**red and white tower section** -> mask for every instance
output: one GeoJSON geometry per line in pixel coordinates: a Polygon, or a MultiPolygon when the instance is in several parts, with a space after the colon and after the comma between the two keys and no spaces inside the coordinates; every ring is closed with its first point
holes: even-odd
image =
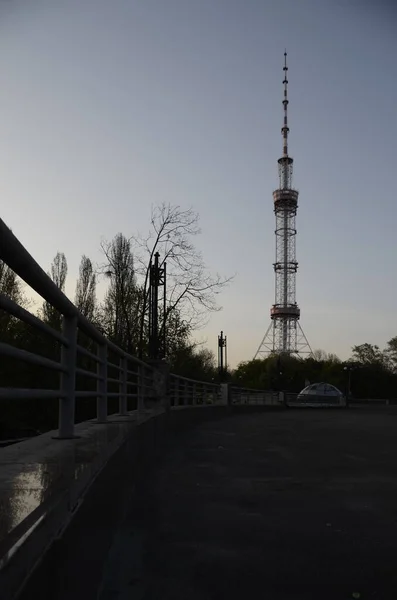
{"type": "Polygon", "coordinates": [[[284,114],[283,126],[281,130],[283,139],[283,155],[278,160],[279,182],[279,188],[273,192],[274,206],[274,211],[276,219],[276,259],[274,264],[275,280],[275,301],[270,311],[271,322],[261,343],[254,358],[261,358],[268,354],[305,355],[311,354],[311,349],[300,325],[300,310],[296,301],[296,276],[298,268],[298,263],[296,259],[296,217],[298,205],[298,191],[292,188],[293,158],[288,155],[288,78],[287,53],[284,53],[284,96],[283,100],[284,114]]]}

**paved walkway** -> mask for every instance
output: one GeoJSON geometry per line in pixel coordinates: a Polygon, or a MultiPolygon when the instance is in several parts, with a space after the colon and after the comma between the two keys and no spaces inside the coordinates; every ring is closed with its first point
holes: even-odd
{"type": "Polygon", "coordinates": [[[393,409],[351,411],[303,410],[235,416],[203,425],[183,435],[164,457],[141,498],[143,504],[131,510],[115,538],[104,573],[100,600],[131,599],[158,600],[317,599],[395,599],[397,595],[397,411],[393,409]]]}

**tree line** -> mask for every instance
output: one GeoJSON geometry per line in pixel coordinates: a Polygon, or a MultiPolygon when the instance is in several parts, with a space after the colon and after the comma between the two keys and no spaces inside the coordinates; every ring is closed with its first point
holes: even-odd
{"type": "MultiPolygon", "coordinates": [[[[156,252],[160,252],[160,267],[167,263],[167,280],[165,309],[160,313],[160,335],[165,334],[168,361],[174,373],[199,380],[216,381],[218,376],[214,353],[193,341],[193,332],[205,324],[211,312],[219,310],[217,295],[233,279],[211,274],[193,240],[200,234],[198,214],[192,210],[163,204],[153,208],[148,234],[128,237],[119,232],[111,241],[102,240],[102,263],[94,264],[88,256],[82,256],[73,300],[79,311],[110,340],[131,354],[146,359],[148,355],[148,309],[149,269],[156,252]],[[102,301],[97,298],[97,283],[102,278],[108,284],[102,301]]],[[[234,384],[259,389],[275,389],[298,392],[309,383],[326,381],[346,392],[349,379],[351,395],[358,398],[397,398],[397,336],[389,341],[383,350],[369,343],[353,346],[349,361],[342,361],[335,355],[317,349],[306,359],[274,355],[262,360],[253,360],[240,363],[236,369],[229,371],[226,378],[234,384]]],[[[0,438],[25,430],[45,431],[57,426],[58,404],[56,400],[9,400],[3,400],[0,422],[0,438]]],[[[60,361],[60,343],[0,309],[0,341],[54,360],[60,361]]],[[[17,360],[0,357],[0,387],[59,389],[59,373],[17,360]]],[[[61,331],[62,317],[46,300],[35,309],[23,283],[9,267],[0,261],[0,292],[37,316],[55,330],[61,331]]],[[[61,252],[56,253],[48,274],[61,291],[65,291],[68,272],[67,257],[61,252]]],[[[95,399],[83,398],[76,402],[76,422],[95,416],[95,399]]],[[[95,380],[79,375],[75,386],[80,390],[95,391],[95,380]]],[[[80,355],[78,366],[86,370],[95,371],[95,361],[80,355]]],[[[79,345],[95,352],[92,342],[79,331],[79,345]]],[[[110,412],[117,411],[117,400],[110,399],[110,412]]],[[[117,372],[109,372],[109,377],[117,377],[117,372]]]]}
{"type": "Polygon", "coordinates": [[[274,355],[264,359],[260,359],[243,362],[231,373],[231,379],[235,384],[260,389],[275,389],[293,392],[298,392],[310,383],[325,381],[334,385],[345,393],[349,392],[353,398],[366,399],[382,398],[397,399],[397,335],[388,341],[385,349],[381,349],[376,345],[365,343],[353,346],[350,359],[342,362],[337,355],[320,350],[315,350],[312,355],[304,359],[291,356],[280,356],[274,355]]]}
{"type": "MultiPolygon", "coordinates": [[[[111,241],[101,241],[102,263],[94,264],[88,256],[82,256],[73,300],[79,311],[99,329],[107,338],[130,354],[146,359],[148,355],[148,315],[149,269],[156,252],[160,253],[160,267],[167,263],[167,281],[165,303],[159,303],[166,308],[160,310],[160,335],[166,338],[167,358],[173,372],[189,377],[212,381],[216,375],[216,367],[213,353],[193,341],[192,332],[205,324],[211,312],[219,310],[217,295],[232,279],[209,272],[193,240],[200,234],[198,214],[191,209],[184,210],[177,206],[163,204],[153,208],[148,234],[128,237],[119,232],[111,241]],[[97,296],[97,284],[100,278],[106,281],[107,289],[101,302],[97,296]]],[[[31,429],[42,431],[57,426],[58,402],[50,400],[10,400],[3,401],[0,425],[0,436],[6,436],[16,430],[31,429]]],[[[54,360],[60,361],[60,343],[0,309],[0,341],[54,360]]],[[[59,389],[59,373],[2,356],[0,363],[0,387],[59,389]]],[[[61,331],[62,317],[52,305],[45,301],[35,310],[23,283],[7,265],[0,261],[0,292],[37,316],[54,330],[61,331]]],[[[48,274],[61,291],[65,292],[68,270],[67,258],[63,252],[56,252],[48,274]]],[[[83,420],[95,416],[95,399],[79,399],[76,405],[76,421],[83,420]]],[[[79,375],[75,386],[82,390],[94,390],[95,380],[79,375]]],[[[79,358],[79,366],[87,370],[95,370],[95,361],[84,356],[79,358]]],[[[91,351],[95,351],[92,342],[80,331],[78,344],[91,351]]],[[[116,401],[110,401],[110,410],[117,408],[116,401]]],[[[109,372],[109,377],[116,377],[116,373],[109,372]]]]}

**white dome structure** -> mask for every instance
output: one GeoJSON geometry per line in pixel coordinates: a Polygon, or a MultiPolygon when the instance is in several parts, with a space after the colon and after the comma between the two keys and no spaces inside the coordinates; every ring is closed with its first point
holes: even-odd
{"type": "Polygon", "coordinates": [[[319,406],[327,407],[334,406],[346,406],[346,400],[344,394],[339,389],[332,385],[325,382],[317,383],[309,385],[302,390],[298,395],[295,402],[289,403],[290,405],[305,406],[312,406],[310,407],[319,406]]]}

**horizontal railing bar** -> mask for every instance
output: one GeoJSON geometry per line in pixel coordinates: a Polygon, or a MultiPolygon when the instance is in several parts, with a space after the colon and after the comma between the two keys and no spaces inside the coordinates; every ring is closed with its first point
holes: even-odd
{"type": "Polygon", "coordinates": [[[256,389],[250,388],[241,388],[237,386],[231,386],[231,390],[233,391],[237,391],[247,393],[247,392],[252,393],[269,393],[267,394],[274,393],[274,392],[267,390],[256,389]]]}
{"type": "Polygon", "coordinates": [[[267,392],[255,392],[243,391],[236,394],[235,390],[231,392],[236,395],[257,396],[256,397],[260,396],[264,396],[266,393],[267,392]]]}
{"type": "Polygon", "coordinates": [[[83,398],[88,397],[86,398],[92,397],[96,397],[98,396],[98,392],[96,391],[76,391],[75,394],[76,398],[83,398]]]}
{"type": "Polygon", "coordinates": [[[48,398],[53,399],[61,398],[66,395],[58,390],[38,389],[11,388],[0,388],[0,399],[25,399],[48,398]]]}
{"type": "Polygon", "coordinates": [[[90,351],[80,345],[77,345],[77,351],[81,354],[90,358],[94,360],[98,363],[100,363],[102,362],[97,355],[90,351]]]}
{"type": "Polygon", "coordinates": [[[156,370],[151,366],[147,365],[145,362],[140,359],[129,354],[119,348],[112,342],[104,338],[105,339],[108,346],[109,350],[114,351],[118,356],[122,358],[126,358],[129,361],[137,365],[142,366],[152,371],[156,370]]]}
{"type": "MultiPolygon", "coordinates": [[[[87,397],[87,398],[92,397],[96,397],[98,396],[98,392],[94,391],[76,391],[76,397],[82,398],[87,397]]],[[[125,395],[126,397],[131,398],[137,397],[137,393],[131,393],[123,394],[119,392],[112,392],[107,394],[108,397],[116,397],[125,395]]]]}
{"type": "Polygon", "coordinates": [[[120,365],[114,364],[116,363],[107,362],[108,367],[116,369],[120,371],[124,370],[123,369],[120,365]]]}
{"type": "MultiPolygon", "coordinates": [[[[76,392],[76,397],[82,397],[80,398],[89,397],[96,397],[98,396],[98,392],[94,391],[78,391],[80,392],[76,392]]],[[[106,396],[111,397],[125,396],[129,398],[132,398],[137,397],[137,393],[130,393],[124,394],[121,392],[108,392],[106,396]]]]}
{"type": "Polygon", "coordinates": [[[205,382],[188,378],[181,376],[173,374],[169,374],[172,379],[180,380],[182,382],[186,382],[194,384],[198,384],[211,387],[217,388],[219,384],[209,382],[205,382]]]}
{"type": "Polygon", "coordinates": [[[79,329],[88,335],[91,339],[100,344],[104,344],[118,356],[129,359],[135,363],[150,368],[141,360],[128,354],[105,337],[77,308],[51,279],[40,266],[7,226],[4,221],[0,218],[0,258],[24,281],[44,299],[63,315],[77,318],[79,329]]]}
{"type": "Polygon", "coordinates": [[[22,321],[35,327],[59,342],[68,347],[68,341],[62,334],[45,323],[39,318],[20,306],[12,300],[3,294],[0,293],[0,308],[22,321]]]}
{"type": "Polygon", "coordinates": [[[2,219],[0,219],[0,258],[33,289],[61,313],[71,317],[77,316],[78,310],[38,264],[6,225],[2,219]]]}
{"type": "Polygon", "coordinates": [[[122,383],[122,380],[120,379],[107,377],[107,381],[111,383],[115,383],[120,384],[122,383]]]}
{"type": "Polygon", "coordinates": [[[6,356],[24,361],[33,364],[54,370],[61,372],[66,372],[66,368],[61,365],[61,364],[44,357],[32,353],[22,349],[16,348],[5,343],[0,342],[0,355],[6,356]]]}
{"type": "Polygon", "coordinates": [[[152,378],[140,378],[135,382],[137,386],[138,385],[143,385],[147,387],[152,387],[153,383],[153,382],[152,378]]]}
{"type": "Polygon", "coordinates": [[[184,388],[180,388],[178,391],[179,393],[198,394],[207,393],[216,394],[219,393],[215,390],[203,390],[205,391],[189,389],[184,388]]]}
{"type": "Polygon", "coordinates": [[[108,394],[107,392],[107,397],[117,397],[124,396],[129,398],[136,397],[137,397],[137,394],[134,394],[130,393],[124,394],[120,392],[109,392],[108,394]]]}
{"type": "Polygon", "coordinates": [[[137,376],[140,375],[138,370],[136,371],[127,370],[127,372],[126,370],[127,375],[137,376]]]}
{"type": "Polygon", "coordinates": [[[76,368],[76,374],[82,375],[93,378],[93,379],[100,380],[102,379],[101,376],[96,373],[92,371],[87,370],[77,367],[76,368]]]}
{"type": "MultiPolygon", "coordinates": [[[[263,396],[267,394],[266,392],[261,392],[247,391],[243,391],[239,393],[241,394],[239,395],[257,396],[263,396]]],[[[232,391],[232,393],[237,393],[233,391],[232,391]]]]}

